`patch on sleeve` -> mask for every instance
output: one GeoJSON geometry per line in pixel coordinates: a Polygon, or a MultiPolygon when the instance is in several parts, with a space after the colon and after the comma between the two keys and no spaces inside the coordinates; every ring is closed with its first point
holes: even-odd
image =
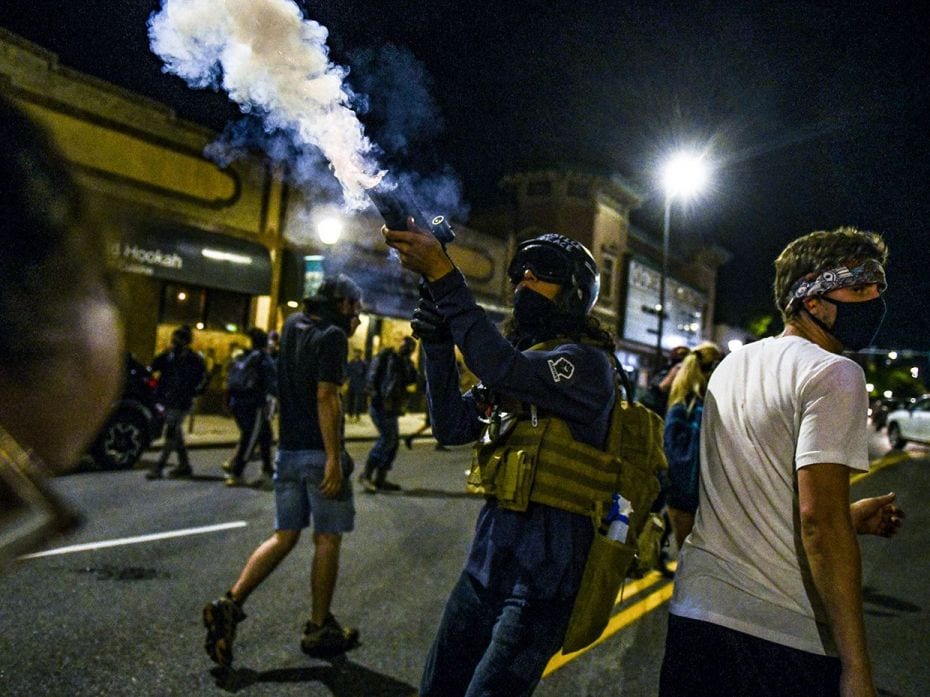
{"type": "Polygon", "coordinates": [[[556,360],[548,359],[548,364],[553,380],[557,383],[564,379],[568,380],[572,378],[576,367],[565,357],[560,357],[556,360]]]}

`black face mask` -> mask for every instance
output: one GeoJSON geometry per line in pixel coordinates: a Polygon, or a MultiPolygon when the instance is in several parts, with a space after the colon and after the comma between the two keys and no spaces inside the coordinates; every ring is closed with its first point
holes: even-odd
{"type": "Polygon", "coordinates": [[[513,313],[517,326],[522,334],[536,335],[541,330],[550,326],[556,313],[556,306],[554,302],[541,294],[527,287],[522,287],[514,294],[513,313]]]}
{"type": "Polygon", "coordinates": [[[351,324],[354,316],[341,313],[337,308],[325,305],[319,309],[319,315],[323,320],[340,328],[348,335],[351,330],[351,324]]]}
{"type": "Polygon", "coordinates": [[[823,329],[834,336],[843,345],[845,349],[855,351],[872,345],[877,336],[884,318],[886,308],[884,298],[880,297],[868,301],[856,302],[844,302],[820,296],[822,300],[828,302],[836,307],[836,317],[833,327],[829,328],[811,314],[812,319],[823,329]]]}

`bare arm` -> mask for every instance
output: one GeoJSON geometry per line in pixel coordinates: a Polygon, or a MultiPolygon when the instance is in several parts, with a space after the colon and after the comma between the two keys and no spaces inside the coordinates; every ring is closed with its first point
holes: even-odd
{"type": "Polygon", "coordinates": [[[343,483],[343,478],[341,464],[341,438],[342,408],[339,392],[340,387],[337,383],[319,382],[317,388],[317,412],[326,455],[324,478],[319,488],[325,497],[332,498],[339,494],[343,483]]]}
{"type": "Polygon", "coordinates": [[[798,469],[798,479],[801,537],[814,584],[826,611],[841,663],[840,694],[844,697],[874,697],[875,693],[867,649],[862,608],[860,554],[849,503],[849,469],[843,465],[823,463],[798,469]]]}
{"type": "Polygon", "coordinates": [[[681,369],[681,363],[678,363],[670,368],[666,376],[659,382],[658,387],[661,392],[668,394],[670,390],[675,377],[681,369]]]}

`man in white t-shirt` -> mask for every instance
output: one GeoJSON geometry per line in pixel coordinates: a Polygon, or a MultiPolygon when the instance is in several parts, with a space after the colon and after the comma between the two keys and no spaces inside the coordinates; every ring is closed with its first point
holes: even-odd
{"type": "Polygon", "coordinates": [[[904,515],[894,504],[894,493],[849,504],[849,474],[869,467],[866,430],[867,396],[863,370],[840,352],[863,348],[871,343],[884,316],[886,246],[878,235],[843,227],[831,232],[815,232],[791,242],[776,261],[775,298],[786,325],[782,335],[755,342],[728,356],[710,377],[702,422],[700,502],[693,531],[684,543],[678,568],[660,684],[660,696],[709,695],[857,695],[875,695],[862,616],[861,566],[856,532],[892,536],[904,515]]]}

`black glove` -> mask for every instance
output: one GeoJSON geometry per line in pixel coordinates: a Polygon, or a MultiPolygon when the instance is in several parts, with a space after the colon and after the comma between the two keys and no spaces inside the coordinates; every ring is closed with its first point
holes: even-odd
{"type": "Polygon", "coordinates": [[[412,316],[411,325],[414,337],[425,343],[442,343],[451,342],[452,338],[450,327],[439,311],[435,303],[423,293],[412,316]]]}

